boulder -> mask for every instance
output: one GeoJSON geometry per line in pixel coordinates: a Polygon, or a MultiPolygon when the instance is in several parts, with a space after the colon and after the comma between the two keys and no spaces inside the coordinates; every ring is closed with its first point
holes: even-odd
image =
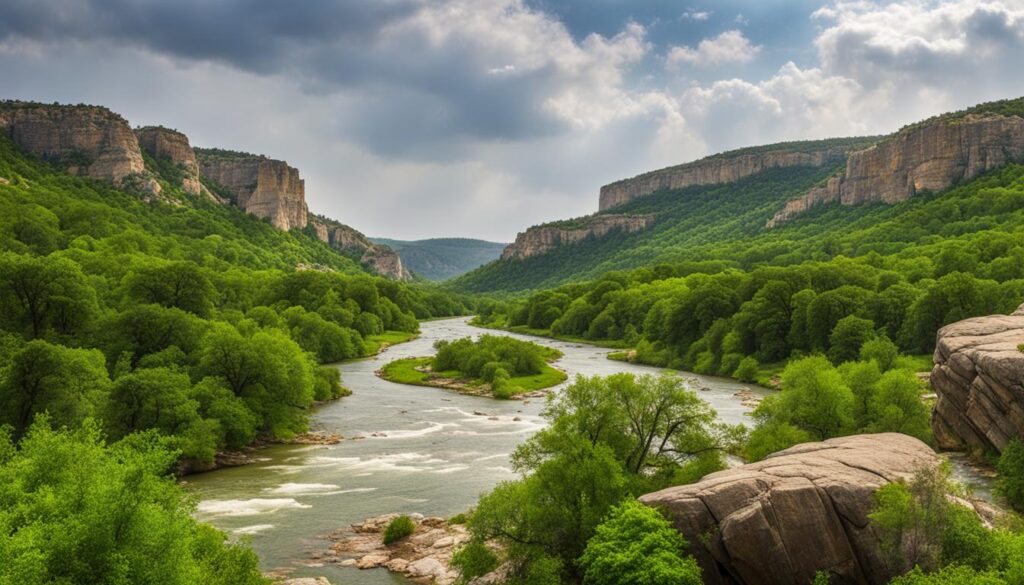
{"type": "Polygon", "coordinates": [[[895,433],[853,436],[797,445],[760,461],[708,475],[696,484],[674,487],[640,497],[643,503],[663,509],[689,543],[690,551],[701,565],[705,584],[780,585],[807,585],[818,571],[830,571],[833,584],[852,583],[884,584],[893,576],[879,547],[878,540],[868,520],[875,490],[889,482],[911,478],[916,470],[938,464],[938,458],[928,446],[915,438],[895,433]]]}
{"type": "Polygon", "coordinates": [[[362,557],[357,561],[356,566],[359,569],[369,569],[378,567],[383,565],[390,560],[390,556],[385,553],[371,553],[362,557]]]}
{"type": "Polygon", "coordinates": [[[327,579],[323,577],[305,577],[301,578],[294,578],[285,580],[278,583],[278,585],[331,585],[327,579]]]}
{"type": "Polygon", "coordinates": [[[1010,439],[1024,435],[1024,354],[1017,347],[1024,343],[1024,304],[1011,315],[984,316],[964,320],[943,327],[938,331],[931,381],[937,396],[932,416],[932,427],[940,447],[951,449],[969,447],[1001,452],[1010,439]]]}

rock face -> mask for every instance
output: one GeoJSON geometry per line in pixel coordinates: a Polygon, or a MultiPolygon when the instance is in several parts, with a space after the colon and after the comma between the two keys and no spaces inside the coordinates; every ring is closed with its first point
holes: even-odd
{"type": "Polygon", "coordinates": [[[932,428],[941,448],[977,447],[1001,452],[1010,439],[1024,435],[1024,354],[1017,347],[1024,342],[1024,304],[1013,315],[977,317],[947,325],[938,331],[931,382],[938,396],[932,415],[932,428]]]}
{"type": "Polygon", "coordinates": [[[904,201],[923,190],[939,191],[1011,162],[1024,161],[1024,119],[1016,116],[984,115],[970,114],[962,118],[951,120],[941,119],[902,130],[894,136],[872,147],[849,153],[844,173],[830,180],[828,184],[811,190],[801,198],[788,202],[765,226],[771,228],[787,221],[818,204],[837,201],[844,205],[854,205],[867,202],[894,203],[904,201]]]}
{"type": "Polygon", "coordinates": [[[891,481],[911,478],[916,470],[939,463],[933,451],[919,440],[901,434],[887,433],[836,438],[823,442],[797,445],[759,462],[711,474],[696,484],[676,487],[643,496],[641,502],[663,508],[686,539],[703,570],[705,584],[780,585],[804,585],[811,582],[817,571],[831,571],[833,583],[884,584],[892,577],[867,516],[873,506],[872,492],[891,481]]]}
{"type": "Polygon", "coordinates": [[[308,209],[305,199],[304,182],[299,176],[299,171],[283,161],[271,159],[263,156],[204,149],[197,152],[201,175],[213,181],[228,190],[232,195],[234,204],[249,213],[269,220],[276,227],[283,230],[306,227],[307,223],[308,209]]]}
{"type": "Polygon", "coordinates": [[[313,215],[310,224],[319,239],[340,250],[354,252],[360,255],[360,261],[377,273],[396,280],[410,280],[413,276],[403,265],[398,253],[387,246],[373,243],[360,232],[348,226],[325,217],[313,215]]]}
{"type": "Polygon", "coordinates": [[[45,160],[65,165],[68,172],[111,182],[119,186],[125,186],[135,179],[142,188],[155,194],[159,194],[159,185],[148,175],[136,136],[125,119],[105,108],[96,106],[47,105],[35,103],[7,101],[0,104],[0,127],[6,130],[19,147],[45,160]]]}
{"type": "Polygon", "coordinates": [[[647,173],[603,186],[600,190],[599,210],[606,210],[636,198],[664,189],[679,189],[696,185],[706,185],[732,182],[771,168],[802,166],[819,167],[840,161],[845,153],[843,148],[828,148],[807,152],[787,150],[774,150],[761,153],[750,153],[731,156],[727,154],[712,156],[694,162],[647,173]]]}
{"type": "Polygon", "coordinates": [[[544,254],[556,248],[581,242],[589,238],[602,238],[613,232],[633,233],[649,228],[655,221],[654,215],[632,215],[602,214],[584,218],[578,226],[562,227],[557,224],[542,225],[529,228],[526,232],[519,233],[513,243],[506,247],[501,256],[501,260],[520,260],[544,254]]]}
{"type": "Polygon", "coordinates": [[[198,195],[203,192],[197,159],[187,137],[178,131],[156,126],[150,126],[136,129],[135,134],[142,150],[154,158],[159,159],[166,159],[181,168],[183,174],[181,187],[187,192],[193,195],[198,195]]]}

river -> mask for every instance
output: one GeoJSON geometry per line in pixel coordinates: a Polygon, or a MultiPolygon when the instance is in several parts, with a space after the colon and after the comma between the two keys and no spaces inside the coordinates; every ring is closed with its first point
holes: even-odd
{"type": "MultiPolygon", "coordinates": [[[[363,571],[331,565],[313,568],[302,564],[312,553],[327,550],[323,535],[371,516],[392,512],[450,516],[467,509],[500,481],[517,478],[508,461],[514,447],[541,428],[543,399],[503,401],[459,394],[440,389],[396,384],[378,378],[374,372],[392,359],[432,355],[434,341],[480,335],[484,330],[469,326],[466,318],[422,322],[420,338],[390,348],[376,357],[338,365],[352,395],[318,408],[312,416],[311,429],[342,433],[347,439],[332,446],[277,445],[259,451],[257,463],[187,477],[186,485],[200,498],[197,516],[234,535],[249,538],[264,570],[295,568],[293,576],[327,576],[334,584],[365,585],[407,583],[406,579],[382,569],[363,571]]],[[[571,375],[606,375],[619,372],[658,373],[659,369],[606,359],[610,350],[584,344],[492,331],[558,348],[565,354],[555,365],[571,375]]],[[[731,423],[745,422],[748,409],[733,395],[744,388],[762,394],[770,391],[721,378],[684,374],[698,380],[699,395],[716,409],[721,420],[731,423]]],[[[959,479],[982,486],[985,482],[962,461],[953,460],[959,479]]]]}
{"type": "MultiPolygon", "coordinates": [[[[378,378],[373,372],[394,359],[432,354],[434,341],[482,334],[483,330],[468,325],[466,318],[423,322],[419,339],[392,347],[374,358],[339,365],[344,383],[354,394],[321,407],[312,416],[311,429],[342,433],[347,439],[333,446],[278,445],[259,450],[257,463],[190,476],[185,484],[199,497],[198,517],[236,535],[246,535],[259,556],[264,570],[296,567],[313,552],[327,549],[321,536],[370,516],[393,512],[448,516],[465,510],[500,481],[517,478],[508,461],[514,447],[542,427],[542,399],[504,401],[458,394],[446,390],[397,384],[378,378]]],[[[618,372],[657,373],[658,369],[606,359],[610,350],[582,344],[493,331],[557,348],[565,354],[555,365],[571,375],[605,375],[618,372]]],[[[693,375],[705,389],[699,392],[727,423],[741,423],[747,410],[733,394],[742,389],[768,392],[726,379],[693,375]]],[[[365,585],[407,582],[383,569],[367,571],[331,566],[297,567],[294,576],[325,575],[335,584],[365,585]]]]}

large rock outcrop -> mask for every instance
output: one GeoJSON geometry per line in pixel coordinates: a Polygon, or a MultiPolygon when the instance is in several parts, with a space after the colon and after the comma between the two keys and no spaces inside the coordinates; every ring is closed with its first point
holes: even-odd
{"type": "Polygon", "coordinates": [[[63,165],[69,173],[109,181],[119,186],[135,185],[155,194],[159,193],[159,185],[146,171],[143,157],[136,136],[124,118],[106,108],[97,106],[44,104],[28,102],[9,101],[0,103],[0,127],[8,132],[15,143],[24,150],[47,161],[63,165]]]}
{"type": "Polygon", "coordinates": [[[271,224],[283,230],[306,227],[308,219],[308,209],[305,199],[304,182],[299,175],[299,171],[283,161],[271,159],[264,156],[211,149],[200,149],[196,151],[202,177],[211,180],[229,192],[235,205],[249,213],[270,220],[271,224]]]}
{"type": "Polygon", "coordinates": [[[831,202],[853,205],[869,202],[894,203],[904,201],[921,191],[941,191],[960,181],[972,179],[984,172],[1015,162],[1024,161],[1024,118],[989,114],[969,114],[961,118],[941,118],[907,128],[873,147],[849,153],[844,173],[813,189],[800,198],[790,201],[765,226],[771,228],[788,221],[816,205],[831,202]]]}
{"type": "Polygon", "coordinates": [[[397,280],[410,280],[413,276],[404,266],[398,253],[388,246],[371,242],[365,235],[351,227],[325,217],[313,215],[310,221],[310,225],[318,239],[329,244],[339,250],[351,252],[358,254],[362,263],[378,274],[397,280]]]}
{"type": "Polygon", "coordinates": [[[938,331],[931,382],[938,396],[932,414],[932,427],[939,445],[944,448],[973,447],[1000,452],[1012,438],[1024,436],[1024,354],[1018,348],[1024,341],[1024,304],[1011,315],[986,316],[968,319],[945,326],[938,331]]]}
{"type": "Polygon", "coordinates": [[[803,166],[819,167],[841,161],[845,153],[845,148],[835,147],[816,150],[800,151],[781,149],[761,152],[734,154],[726,153],[709,157],[685,164],[642,174],[634,178],[621,180],[600,188],[599,209],[603,211],[637,198],[664,189],[676,190],[691,186],[729,183],[772,168],[803,166]]]}
{"type": "Polygon", "coordinates": [[[649,228],[655,221],[654,215],[634,215],[600,214],[580,219],[532,227],[525,232],[519,233],[513,243],[506,247],[501,256],[502,260],[520,260],[544,254],[559,247],[578,243],[590,238],[602,238],[614,232],[633,233],[649,228]]]}
{"type": "Polygon", "coordinates": [[[159,126],[150,126],[135,129],[135,133],[141,149],[155,159],[165,159],[178,166],[182,172],[181,183],[182,189],[193,195],[199,195],[205,191],[200,180],[200,174],[197,159],[187,136],[180,132],[159,126]]]}
{"type": "Polygon", "coordinates": [[[936,465],[939,459],[925,443],[906,435],[886,433],[838,438],[822,442],[797,445],[761,461],[708,475],[696,484],[674,487],[641,497],[642,503],[663,508],[690,545],[691,552],[701,565],[705,584],[780,585],[805,585],[812,581],[817,571],[830,571],[833,583],[884,584],[893,576],[868,519],[875,489],[899,479],[910,479],[918,469],[936,465]]]}

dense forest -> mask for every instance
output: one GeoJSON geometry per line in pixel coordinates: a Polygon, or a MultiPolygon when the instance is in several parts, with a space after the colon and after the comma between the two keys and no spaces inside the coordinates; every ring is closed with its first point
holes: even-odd
{"type": "Polygon", "coordinates": [[[300,231],[283,232],[232,207],[189,196],[179,189],[180,173],[166,161],[147,160],[147,166],[160,175],[164,193],[156,202],[92,179],[74,177],[18,151],[6,136],[0,136],[0,375],[0,475],[6,478],[0,491],[0,555],[12,561],[0,567],[0,583],[84,582],[125,583],[237,583],[261,581],[251,552],[224,545],[224,536],[188,518],[189,504],[167,473],[211,466],[218,451],[243,447],[257,440],[284,440],[304,431],[311,405],[345,394],[337,368],[320,365],[372,354],[383,341],[411,337],[418,329],[418,319],[463,314],[471,309],[464,299],[430,288],[399,283],[365,273],[356,263],[300,231]],[[58,509],[48,504],[52,496],[67,492],[58,509]]]}

